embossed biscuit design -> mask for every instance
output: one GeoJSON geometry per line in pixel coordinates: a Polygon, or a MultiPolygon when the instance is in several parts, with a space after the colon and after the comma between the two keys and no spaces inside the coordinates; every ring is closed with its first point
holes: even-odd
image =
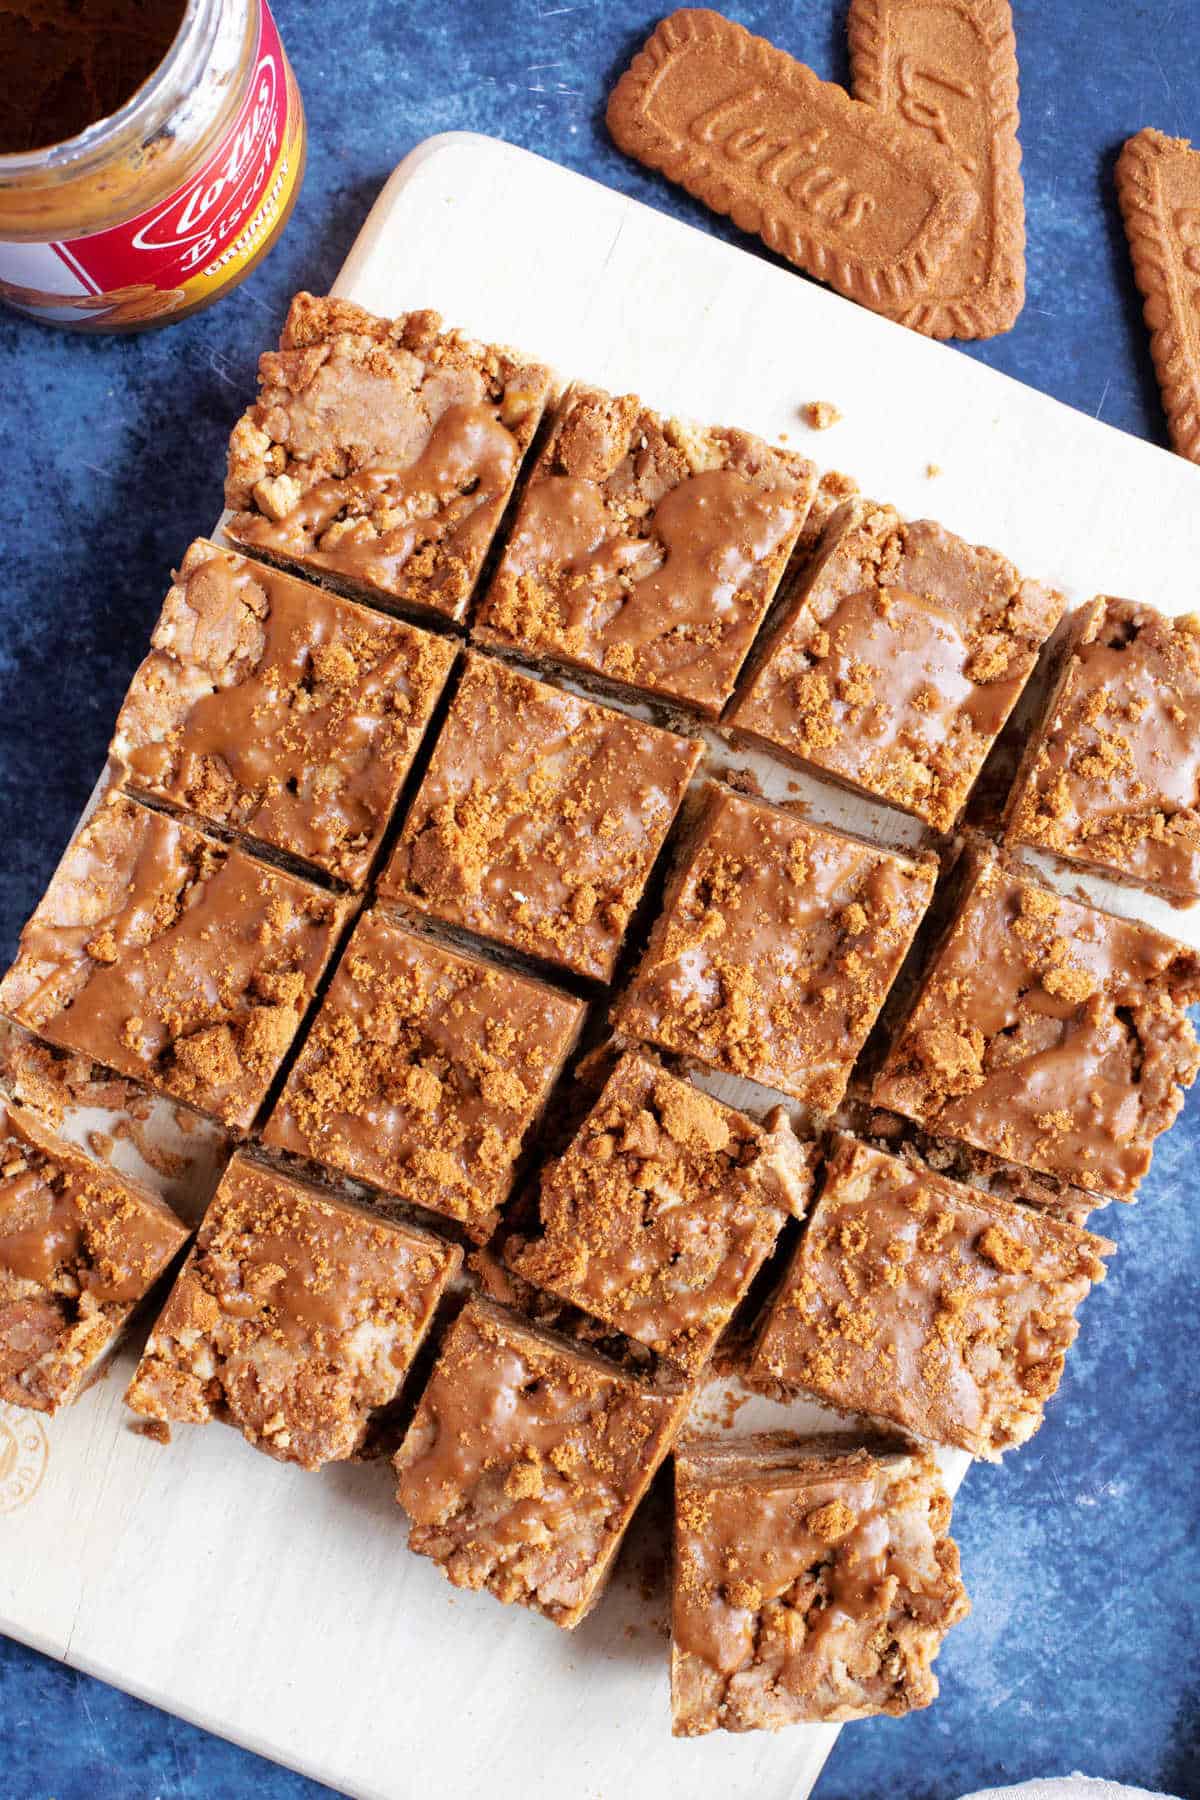
{"type": "Polygon", "coordinates": [[[952,247],[962,240],[979,204],[973,188],[950,154],[926,134],[852,99],[774,46],[709,9],[683,9],[663,20],[612,91],[606,117],[616,143],[640,161],[661,171],[808,272],[855,300],[889,314],[905,310],[924,295],[952,247]]]}
{"type": "Polygon", "coordinates": [[[967,234],[940,266],[930,292],[892,314],[902,323],[934,338],[983,338],[1011,329],[1025,298],[1025,210],[1020,164],[1017,55],[1009,0],[850,0],[848,27],[853,93],[860,100],[928,134],[951,155],[979,195],[979,210],[967,234]]]}
{"type": "Polygon", "coordinates": [[[32,1499],[42,1481],[49,1455],[48,1437],[41,1420],[32,1413],[0,1399],[0,1515],[16,1511],[32,1499]]]}
{"type": "Polygon", "coordinates": [[[1116,166],[1117,193],[1131,252],[1134,276],[1145,303],[1144,312],[1173,447],[1181,455],[1200,464],[1200,154],[1186,139],[1174,139],[1147,127],[1126,142],[1116,166]]]}

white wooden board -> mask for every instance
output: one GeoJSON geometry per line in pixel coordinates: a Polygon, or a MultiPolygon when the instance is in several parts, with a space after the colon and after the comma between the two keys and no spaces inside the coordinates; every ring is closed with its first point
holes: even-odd
{"type": "MultiPolygon", "coordinates": [[[[804,1800],[835,1736],[831,1728],[675,1743],[669,1736],[662,1601],[641,1597],[637,1550],[600,1610],[573,1636],[481,1595],[455,1594],[426,1561],[409,1556],[386,1467],[339,1467],[313,1477],[275,1465],[220,1428],[179,1431],[169,1453],[130,1431],[120,1400],[131,1353],[73,1410],[48,1424],[0,1405],[0,1629],[356,1796],[490,1795],[499,1800],[660,1800],[662,1792],[804,1800]]],[[[961,356],[532,155],[480,137],[452,134],[421,145],[388,182],[345,266],[336,291],[386,313],[429,304],[476,335],[515,342],[570,373],[640,392],[658,408],[748,426],[856,475],[864,491],[999,548],[1077,601],[1098,590],[1128,594],[1175,612],[1195,607],[1178,577],[1200,565],[1200,470],[1082,416],[961,356]],[[805,430],[799,409],[814,398],[835,401],[844,421],[820,437],[805,430]]],[[[1200,918],[1170,913],[1167,927],[1200,942],[1200,918]]],[[[946,1472],[957,1481],[965,1459],[951,1456],[946,1472]]],[[[738,1425],[763,1417],[757,1402],[738,1425]]]]}

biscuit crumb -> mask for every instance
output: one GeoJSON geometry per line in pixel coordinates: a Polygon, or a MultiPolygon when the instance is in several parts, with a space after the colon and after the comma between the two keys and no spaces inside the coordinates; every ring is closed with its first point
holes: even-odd
{"type": "Polygon", "coordinates": [[[1085,970],[1072,964],[1064,964],[1046,971],[1041,978],[1042,985],[1052,996],[1074,1004],[1080,1004],[1089,998],[1096,989],[1091,975],[1085,970]]]}
{"type": "Polygon", "coordinates": [[[951,1020],[937,1022],[919,1031],[915,1039],[915,1048],[930,1081],[948,1096],[970,1093],[982,1080],[984,1044],[982,1033],[972,1025],[958,1026],[951,1020]]]}
{"type": "Polygon", "coordinates": [[[726,1594],[729,1604],[734,1607],[756,1612],[762,1607],[764,1598],[763,1591],[758,1583],[737,1578],[726,1584],[726,1594]]]}
{"type": "Polygon", "coordinates": [[[829,429],[842,420],[843,414],[833,403],[823,400],[806,403],[801,410],[805,422],[811,430],[822,431],[829,429]]]}
{"type": "Polygon", "coordinates": [[[162,1446],[169,1446],[172,1440],[170,1426],[163,1421],[147,1419],[133,1423],[130,1428],[135,1434],[140,1435],[162,1446]]]}
{"type": "Polygon", "coordinates": [[[857,1515],[840,1497],[835,1499],[807,1514],[805,1520],[806,1527],[824,1543],[836,1543],[854,1529],[857,1523],[857,1515]]]}
{"type": "Polygon", "coordinates": [[[1027,1245],[1021,1243],[997,1226],[990,1225],[981,1233],[977,1247],[980,1255],[995,1267],[1004,1272],[1024,1272],[1032,1266],[1033,1253],[1027,1245]]]}
{"type": "Polygon", "coordinates": [[[507,1497],[512,1500],[540,1498],[545,1488],[540,1456],[536,1449],[527,1448],[521,1460],[515,1463],[506,1480],[504,1490],[507,1497]]]}

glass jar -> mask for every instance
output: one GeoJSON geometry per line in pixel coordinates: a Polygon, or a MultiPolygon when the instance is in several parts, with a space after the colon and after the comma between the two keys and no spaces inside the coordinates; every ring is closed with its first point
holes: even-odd
{"type": "Polygon", "coordinates": [[[266,0],[187,0],[179,30],[162,62],[119,110],[52,148],[0,155],[0,299],[39,320],[79,329],[125,332],[171,321],[208,304],[240,281],[269,249],[286,222],[302,181],[306,142],[303,103],[266,0]]]}

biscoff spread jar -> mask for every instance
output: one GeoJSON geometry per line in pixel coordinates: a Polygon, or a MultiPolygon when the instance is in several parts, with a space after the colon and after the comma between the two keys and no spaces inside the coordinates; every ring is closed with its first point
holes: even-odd
{"type": "Polygon", "coordinates": [[[0,105],[0,299],[42,321],[90,331],[128,331],[170,321],[209,303],[242,279],[275,241],[291,210],[303,175],[306,127],[299,91],[266,0],[8,0],[0,9],[0,59],[5,63],[5,92],[0,105]],[[37,138],[66,131],[75,133],[45,146],[37,138]]]}

